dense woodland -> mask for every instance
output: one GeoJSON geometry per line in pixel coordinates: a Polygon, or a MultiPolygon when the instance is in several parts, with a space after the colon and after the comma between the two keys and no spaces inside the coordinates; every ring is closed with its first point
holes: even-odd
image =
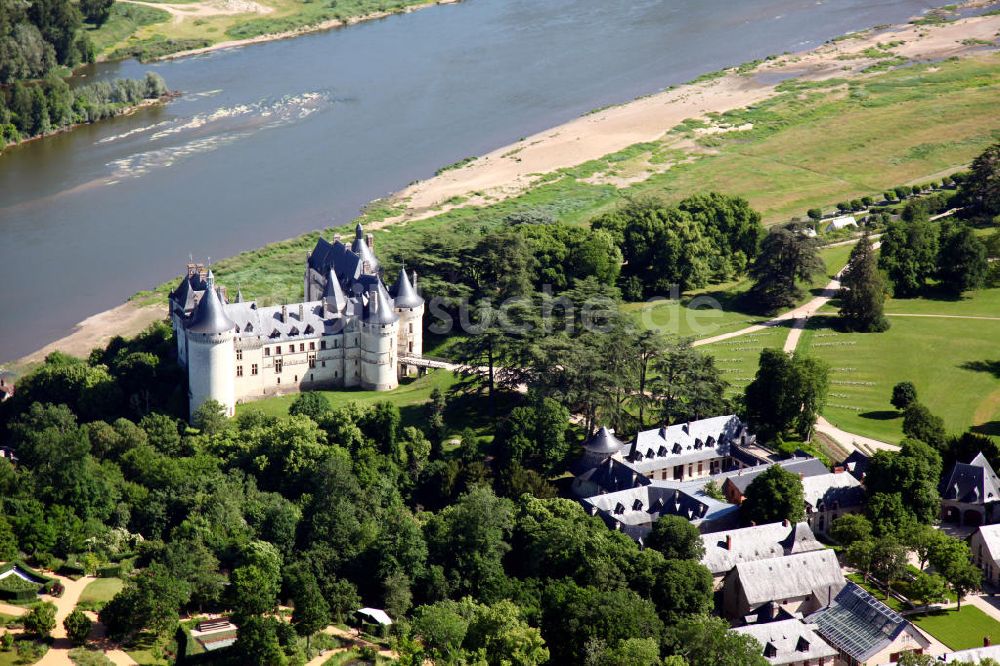
{"type": "MultiPolygon", "coordinates": [[[[301,394],[288,416],[272,418],[250,409],[226,420],[217,404],[207,403],[187,422],[184,373],[177,367],[173,333],[165,323],[129,341],[117,338],[85,360],[51,354],[42,366],[20,380],[14,397],[0,405],[1,444],[16,452],[18,465],[0,457],[0,560],[25,558],[31,565],[80,572],[111,566],[127,580],[125,588],[100,612],[112,637],[163,636],[167,646],[182,613],[208,610],[230,611],[239,629],[234,662],[266,665],[304,663],[311,635],[363,605],[385,608],[396,621],[391,637],[402,663],[753,666],[766,664],[755,641],[726,632],[728,624],[713,616],[712,578],[701,559],[697,530],[683,519],[665,518],[655,526],[646,549],[587,514],[567,494],[564,475],[579,443],[598,424],[614,425],[619,431],[735,411],[747,417],[762,440],[807,439],[826,398],[828,368],[812,358],[763,352],[756,379],[732,402],[712,358],[687,342],[643,330],[619,311],[620,299],[657,293],[674,280],[690,287],[749,274],[755,282],[746,298],[763,310],[800,298],[803,281],[817,271],[816,242],[788,227],[765,232],[757,214],[741,200],[712,193],[675,204],[632,202],[585,228],[565,225],[534,210],[500,222],[479,235],[436,236],[410,263],[420,272],[425,296],[442,295],[456,311],[462,298],[474,303],[475,331],[453,338],[449,353],[469,367],[467,382],[448,395],[436,390],[421,414],[403,414],[390,402],[333,409],[321,394],[301,394]],[[287,622],[276,612],[280,603],[295,609],[287,622]]],[[[911,386],[897,385],[891,403],[904,413],[907,439],[899,453],[879,452],[870,462],[868,514],[838,519],[832,535],[845,547],[845,559],[866,575],[892,584],[907,549],[916,550],[936,571],[920,578],[925,599],[977,587],[967,546],[928,528],[937,515],[940,476],[954,462],[981,452],[1000,465],[1000,446],[989,437],[948,434],[911,386]]],[[[927,223],[923,203],[891,222],[883,242],[893,243],[892,225],[932,225],[944,246],[975,263],[991,251],[962,230],[977,220],[1000,213],[997,147],[979,159],[958,194],[968,208],[967,222],[927,223]]],[[[763,475],[748,488],[742,515],[747,522],[802,518],[802,492],[797,477],[779,469],[763,475]]],[[[860,242],[851,269],[859,286],[883,277],[868,239],[860,242]]],[[[983,284],[980,280],[948,282],[949,259],[924,276],[956,290],[983,284]]],[[[888,277],[871,295],[902,283],[889,267],[888,277]]],[[[858,300],[861,315],[878,321],[872,302],[858,300]]]]}
{"type": "Polygon", "coordinates": [[[148,99],[158,99],[168,91],[159,74],[149,73],[144,80],[123,79],[86,85],[71,89],[64,79],[75,66],[94,61],[94,49],[82,27],[84,19],[98,25],[108,18],[113,0],[87,0],[77,3],[66,0],[34,0],[28,3],[17,0],[0,0],[0,150],[9,144],[49,133],[74,124],[94,122],[115,115],[148,99]]]}

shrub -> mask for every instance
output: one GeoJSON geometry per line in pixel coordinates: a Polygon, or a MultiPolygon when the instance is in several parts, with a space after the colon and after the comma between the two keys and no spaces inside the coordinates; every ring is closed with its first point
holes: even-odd
{"type": "Polygon", "coordinates": [[[904,186],[899,186],[894,188],[894,192],[897,199],[902,200],[906,199],[908,195],[912,192],[912,188],[904,186]]]}
{"type": "Polygon", "coordinates": [[[865,206],[860,199],[855,199],[850,202],[851,209],[854,211],[858,211],[863,210],[865,206]]]}
{"type": "Polygon", "coordinates": [[[838,211],[842,212],[847,212],[851,210],[851,205],[847,202],[840,202],[836,204],[838,211]]]}
{"type": "Polygon", "coordinates": [[[818,221],[822,219],[823,215],[822,210],[818,208],[812,208],[807,211],[808,217],[814,221],[818,221]]]}
{"type": "Polygon", "coordinates": [[[74,645],[82,645],[86,640],[90,632],[92,625],[91,621],[80,609],[75,609],[63,620],[63,625],[67,633],[67,636],[74,645]]]}
{"type": "Polygon", "coordinates": [[[112,578],[121,577],[122,573],[122,564],[108,564],[97,568],[96,573],[97,577],[102,578],[112,578]]]}
{"type": "Polygon", "coordinates": [[[867,208],[873,206],[875,202],[873,196],[865,196],[861,198],[862,205],[867,208]]]}
{"type": "Polygon", "coordinates": [[[55,605],[49,602],[44,602],[32,609],[28,614],[24,616],[23,623],[26,632],[42,638],[48,638],[56,625],[55,615],[56,611],[55,605]]]}
{"type": "Polygon", "coordinates": [[[883,195],[886,201],[894,201],[896,200],[896,196],[895,192],[891,191],[884,191],[883,195]]]}

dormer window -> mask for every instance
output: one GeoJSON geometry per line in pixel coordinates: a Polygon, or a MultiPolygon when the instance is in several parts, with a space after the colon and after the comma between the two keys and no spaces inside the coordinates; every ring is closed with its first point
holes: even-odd
{"type": "Polygon", "coordinates": [[[614,511],[615,515],[620,515],[624,513],[625,511],[625,506],[620,502],[616,504],[614,511]]]}
{"type": "Polygon", "coordinates": [[[680,443],[675,443],[673,447],[672,451],[675,455],[681,453],[683,449],[680,443]]]}
{"type": "Polygon", "coordinates": [[[244,329],[246,333],[250,333],[254,331],[253,327],[251,323],[247,323],[245,329],[244,329]]]}
{"type": "Polygon", "coordinates": [[[295,336],[299,335],[299,329],[294,326],[290,329],[289,334],[291,336],[295,336]]]}

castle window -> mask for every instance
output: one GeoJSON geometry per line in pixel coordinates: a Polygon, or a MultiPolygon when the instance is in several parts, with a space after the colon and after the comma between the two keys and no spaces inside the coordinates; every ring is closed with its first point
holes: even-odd
{"type": "Polygon", "coordinates": [[[310,351],[314,351],[315,349],[315,342],[310,342],[309,345],[309,349],[310,351]]]}
{"type": "Polygon", "coordinates": [[[309,379],[310,382],[314,381],[313,380],[313,374],[310,374],[309,379]]]}
{"type": "Polygon", "coordinates": [[[258,364],[252,364],[251,369],[251,375],[256,376],[258,373],[258,364]]]}
{"type": "Polygon", "coordinates": [[[413,347],[415,346],[414,345],[412,341],[409,341],[408,344],[408,350],[411,354],[414,350],[413,347]]]}
{"type": "Polygon", "coordinates": [[[277,384],[281,385],[280,384],[281,378],[280,379],[280,375],[277,379],[277,384]]]}
{"type": "Polygon", "coordinates": [[[236,367],[236,376],[238,377],[242,377],[243,375],[243,367],[244,366],[240,365],[236,367]]]}
{"type": "Polygon", "coordinates": [[[304,352],[305,350],[305,345],[304,343],[300,343],[299,346],[299,350],[300,352],[304,352]]]}
{"type": "MultiPolygon", "coordinates": [[[[276,359],[274,363],[275,372],[277,373],[281,373],[282,371],[282,359],[276,359]]],[[[280,384],[280,380],[279,378],[279,382],[280,384]]]]}
{"type": "Polygon", "coordinates": [[[236,360],[239,361],[243,359],[243,350],[239,349],[240,350],[236,350],[236,360]]]}
{"type": "Polygon", "coordinates": [[[298,383],[298,377],[296,374],[294,377],[294,382],[298,383]]]}
{"type": "Polygon", "coordinates": [[[414,331],[413,323],[411,321],[409,324],[409,332],[411,333],[415,332],[414,331]]]}
{"type": "Polygon", "coordinates": [[[314,354],[310,354],[308,358],[308,364],[310,368],[315,368],[316,366],[316,358],[314,354]]]}
{"type": "Polygon", "coordinates": [[[326,342],[325,340],[321,340],[320,343],[320,347],[323,351],[324,350],[328,347],[326,347],[326,342]]]}
{"type": "Polygon", "coordinates": [[[326,368],[326,362],[324,361],[321,362],[322,367],[326,368]]]}
{"type": "Polygon", "coordinates": [[[277,347],[276,345],[276,354],[279,354],[279,356],[282,352],[282,348],[279,344],[277,347]]]}
{"type": "Polygon", "coordinates": [[[264,355],[265,357],[269,357],[270,355],[270,348],[266,347],[264,347],[264,355]]]}

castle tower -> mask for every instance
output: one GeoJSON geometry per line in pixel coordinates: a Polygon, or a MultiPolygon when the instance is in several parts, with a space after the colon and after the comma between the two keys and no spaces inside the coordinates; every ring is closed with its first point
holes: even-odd
{"type": "Polygon", "coordinates": [[[191,415],[207,400],[214,399],[224,406],[227,416],[235,415],[235,324],[226,314],[220,297],[216,290],[214,276],[210,270],[206,281],[207,287],[184,330],[186,339],[189,394],[189,406],[191,415]]]}
{"type": "Polygon", "coordinates": [[[398,387],[397,369],[398,355],[397,342],[399,330],[399,317],[393,308],[391,299],[382,282],[378,280],[377,284],[372,286],[368,294],[368,303],[362,315],[360,339],[361,357],[361,388],[368,390],[390,390],[398,387]]]}
{"type": "Polygon", "coordinates": [[[393,298],[394,309],[399,318],[398,352],[399,356],[411,356],[418,357],[422,356],[422,321],[426,303],[416,290],[416,276],[414,272],[412,283],[404,269],[400,269],[398,278],[391,291],[393,298]]]}
{"type": "Polygon", "coordinates": [[[365,235],[360,221],[356,226],[355,233],[355,239],[351,246],[351,250],[360,257],[362,264],[362,274],[377,275],[379,272],[380,265],[378,260],[374,253],[374,238],[372,234],[365,235]]]}

